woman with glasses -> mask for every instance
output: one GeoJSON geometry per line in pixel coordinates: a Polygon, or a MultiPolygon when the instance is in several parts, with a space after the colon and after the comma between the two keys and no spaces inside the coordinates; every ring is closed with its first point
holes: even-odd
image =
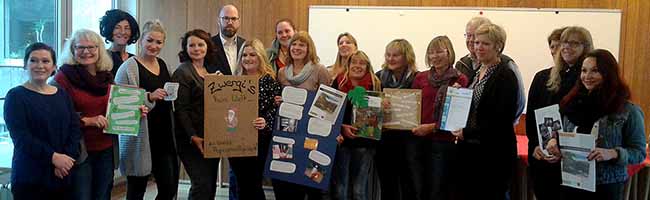
{"type": "Polygon", "coordinates": [[[76,111],[80,118],[83,137],[81,157],[76,160],[73,175],[73,193],[74,199],[110,199],[114,170],[118,161],[117,136],[109,134],[105,134],[103,130],[107,125],[106,113],[109,95],[109,86],[113,83],[112,66],[112,60],[105,50],[102,38],[95,32],[85,29],[81,29],[74,32],[64,46],[64,50],[59,71],[54,78],[55,84],[67,92],[71,97],[76,111]]]}
{"type": "Polygon", "coordinates": [[[293,22],[287,18],[276,21],[276,36],[273,41],[271,47],[266,50],[267,55],[269,56],[269,60],[273,70],[277,73],[280,69],[286,66],[287,60],[289,56],[289,41],[297,31],[297,30],[293,22]]]}
{"type": "MultiPolygon", "coordinates": [[[[535,110],[541,108],[555,104],[559,104],[561,99],[565,96],[574,85],[579,77],[580,71],[584,57],[593,47],[591,35],[588,30],[582,27],[572,26],[554,30],[548,40],[550,46],[554,44],[559,46],[553,56],[555,65],[553,67],[537,72],[529,89],[526,123],[526,130],[529,141],[529,159],[530,173],[536,197],[541,200],[552,199],[558,199],[559,195],[561,180],[559,157],[551,155],[545,155],[539,145],[535,119],[535,110]]],[[[556,140],[549,140],[547,146],[557,146],[556,140]]]]}
{"type": "Polygon", "coordinates": [[[126,12],[118,9],[115,9],[107,11],[100,21],[100,34],[104,37],[106,42],[111,42],[111,47],[107,50],[110,55],[113,62],[113,69],[110,71],[115,75],[123,62],[128,58],[134,56],[134,55],[126,51],[127,46],[136,42],[140,36],[139,27],[137,22],[133,16],[126,12]]]}

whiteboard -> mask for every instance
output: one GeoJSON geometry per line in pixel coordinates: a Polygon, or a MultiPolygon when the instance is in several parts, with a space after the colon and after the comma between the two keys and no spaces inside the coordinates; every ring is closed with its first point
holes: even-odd
{"type": "Polygon", "coordinates": [[[526,94],[536,72],[554,65],[548,48],[547,37],[554,29],[565,26],[581,26],[589,30],[592,35],[595,48],[607,49],[618,58],[619,50],[621,14],[620,10],[590,9],[547,9],[525,8],[465,8],[443,7],[357,7],[335,6],[310,6],[309,15],[309,32],[313,39],[322,64],[327,66],[333,64],[336,58],[338,48],[336,40],[339,33],[350,32],[357,40],[359,49],[367,53],[375,71],[380,70],[384,60],[385,46],[394,39],[403,38],[409,41],[413,46],[416,57],[416,65],[420,71],[426,70],[425,55],[427,44],[436,36],[447,35],[452,42],[456,55],[456,61],[468,53],[464,37],[466,23],[473,17],[481,15],[504,28],[507,33],[507,37],[504,53],[513,58],[518,65],[523,77],[526,94]]]}

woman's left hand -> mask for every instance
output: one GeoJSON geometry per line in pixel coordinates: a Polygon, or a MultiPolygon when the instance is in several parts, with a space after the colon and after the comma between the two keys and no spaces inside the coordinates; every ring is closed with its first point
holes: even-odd
{"type": "Polygon", "coordinates": [[[430,123],[432,124],[423,124],[419,125],[411,130],[414,135],[417,136],[425,136],[434,132],[435,123],[430,123]]]}
{"type": "Polygon", "coordinates": [[[590,161],[595,159],[595,160],[599,162],[602,161],[606,161],[618,158],[618,152],[614,149],[594,148],[587,157],[590,161]]]}
{"type": "Polygon", "coordinates": [[[266,122],[264,118],[260,117],[257,118],[252,122],[254,127],[259,130],[260,130],[264,128],[265,128],[266,124],[266,122]]]}
{"type": "Polygon", "coordinates": [[[141,113],[141,117],[143,118],[147,117],[147,115],[149,111],[148,107],[144,106],[146,105],[141,105],[140,108],[141,113]]]}

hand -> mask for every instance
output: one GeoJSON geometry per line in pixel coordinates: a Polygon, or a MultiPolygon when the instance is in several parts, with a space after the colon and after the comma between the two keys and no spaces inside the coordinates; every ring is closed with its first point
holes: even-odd
{"type": "Polygon", "coordinates": [[[266,127],[266,122],[264,118],[260,117],[257,118],[252,122],[254,127],[259,130],[260,130],[266,127]]]}
{"type": "Polygon", "coordinates": [[[552,154],[548,153],[551,154],[548,156],[543,153],[542,149],[538,146],[536,146],[533,153],[533,157],[538,160],[544,160],[550,163],[555,163],[559,161],[560,160],[560,156],[556,156],[552,154]]]}
{"type": "Polygon", "coordinates": [[[281,96],[275,96],[274,99],[276,105],[281,105],[279,104],[283,102],[283,101],[281,96]]]}
{"type": "Polygon", "coordinates": [[[457,82],[455,83],[450,87],[458,88],[461,88],[462,86],[457,82]]]}
{"type": "Polygon", "coordinates": [[[431,123],[429,124],[423,124],[419,125],[411,130],[414,135],[417,136],[425,136],[434,132],[435,123],[431,123]]]}
{"type": "Polygon", "coordinates": [[[63,169],[58,168],[54,168],[54,172],[55,176],[61,179],[65,178],[64,177],[69,175],[69,172],[63,169]]]}
{"type": "Polygon", "coordinates": [[[201,154],[204,154],[204,150],[203,146],[204,142],[204,139],[197,136],[191,136],[191,140],[193,144],[195,144],[196,147],[200,150],[201,154]]]}
{"type": "Polygon", "coordinates": [[[590,161],[595,159],[595,160],[599,162],[602,161],[607,161],[618,158],[618,152],[614,149],[595,148],[595,149],[592,150],[588,156],[588,160],[590,161]]]}
{"type": "Polygon", "coordinates": [[[382,106],[384,110],[388,110],[391,109],[391,104],[389,100],[387,99],[383,99],[382,102],[382,106]]]}
{"type": "Polygon", "coordinates": [[[452,135],[456,136],[457,140],[462,140],[464,139],[463,130],[464,129],[458,129],[460,130],[452,131],[452,135]]]}
{"type": "Polygon", "coordinates": [[[65,170],[65,171],[69,171],[74,165],[75,160],[68,156],[67,155],[54,152],[52,156],[52,160],[51,161],[55,168],[59,168],[65,170]]]}
{"type": "Polygon", "coordinates": [[[96,115],[98,116],[90,117],[85,117],[81,119],[83,121],[83,125],[85,126],[96,127],[102,129],[105,127],[107,127],[108,122],[106,118],[102,115],[96,115]]]}
{"type": "Polygon", "coordinates": [[[561,157],[561,151],[560,151],[558,146],[557,139],[556,138],[552,138],[547,142],[547,146],[546,149],[549,154],[559,158],[561,157]]]}
{"type": "Polygon", "coordinates": [[[345,138],[354,139],[357,137],[356,134],[356,133],[358,130],[358,129],[350,125],[344,124],[342,126],[342,134],[345,138]]]}
{"type": "Polygon", "coordinates": [[[344,142],[344,137],[340,135],[339,134],[336,138],[336,140],[338,144],[342,144],[343,140],[344,142]]]}
{"type": "Polygon", "coordinates": [[[163,100],[168,94],[167,93],[164,89],[159,88],[154,91],[150,93],[148,93],[149,95],[148,97],[150,101],[154,102],[159,100],[163,100]]]}
{"type": "Polygon", "coordinates": [[[148,107],[144,106],[146,105],[141,105],[140,108],[141,113],[141,117],[143,118],[147,117],[147,115],[149,111],[148,107]]]}

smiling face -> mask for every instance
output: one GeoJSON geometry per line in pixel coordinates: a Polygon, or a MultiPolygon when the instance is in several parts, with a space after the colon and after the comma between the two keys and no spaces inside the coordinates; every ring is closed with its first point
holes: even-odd
{"type": "Polygon", "coordinates": [[[338,46],[339,54],[341,57],[347,57],[351,55],[357,48],[355,44],[353,43],[351,39],[346,36],[342,36],[339,40],[338,42],[338,46]]]}
{"type": "Polygon", "coordinates": [[[258,73],[259,71],[260,61],[254,48],[250,46],[248,46],[244,48],[244,49],[241,56],[242,67],[243,67],[247,75],[253,75],[258,73]]]}
{"type": "Polygon", "coordinates": [[[430,48],[428,52],[427,51],[427,56],[430,62],[428,66],[435,67],[435,69],[445,69],[450,65],[449,60],[449,54],[447,49],[437,48],[430,48]]]}
{"type": "Polygon", "coordinates": [[[292,42],[290,48],[290,54],[292,58],[294,61],[299,60],[304,60],[309,52],[308,51],[308,44],[299,40],[296,40],[292,42]]]}
{"type": "Polygon", "coordinates": [[[466,46],[471,55],[473,55],[475,50],[474,45],[475,34],[473,33],[476,31],[477,27],[476,25],[472,26],[473,25],[467,25],[465,31],[465,38],[466,46]]]}
{"type": "Polygon", "coordinates": [[[84,65],[94,65],[98,62],[99,58],[98,45],[93,42],[93,41],[86,39],[81,38],[83,39],[80,39],[75,43],[73,47],[74,51],[74,58],[79,64],[84,65]]]}
{"type": "Polygon", "coordinates": [[[576,63],[580,57],[584,52],[585,46],[584,48],[583,42],[579,40],[579,38],[576,34],[572,34],[574,35],[571,35],[565,40],[561,42],[561,55],[564,61],[572,65],[576,63]]]}
{"type": "Polygon", "coordinates": [[[112,34],[113,38],[112,38],[114,43],[118,45],[127,45],[128,40],[131,38],[132,34],[130,25],[128,21],[127,20],[123,20],[116,24],[115,26],[112,34]]]}
{"type": "Polygon", "coordinates": [[[55,68],[55,64],[53,63],[52,54],[46,50],[41,49],[37,50],[31,52],[28,58],[26,66],[26,70],[28,71],[30,80],[34,81],[45,82],[52,74],[55,68]]]}
{"type": "Polygon", "coordinates": [[[395,71],[398,70],[405,69],[407,64],[406,57],[400,52],[398,48],[391,47],[393,48],[388,48],[386,52],[385,53],[385,62],[387,65],[389,70],[395,71]]]}
{"type": "Polygon", "coordinates": [[[497,45],[492,41],[490,41],[487,34],[482,34],[480,35],[476,35],[474,41],[474,47],[476,56],[478,61],[482,63],[488,62],[493,60],[497,58],[499,53],[497,45]]]}
{"type": "Polygon", "coordinates": [[[602,75],[599,71],[597,65],[596,58],[592,57],[587,57],[583,62],[582,68],[581,70],[580,79],[583,84],[586,88],[587,90],[591,91],[601,85],[603,79],[602,75]]]}
{"type": "Polygon", "coordinates": [[[186,49],[189,56],[193,61],[203,60],[205,58],[207,51],[207,42],[202,39],[198,37],[194,36],[191,36],[187,38],[187,45],[186,49]]]}
{"type": "Polygon", "coordinates": [[[295,30],[293,28],[289,23],[289,22],[284,21],[279,23],[278,23],[276,27],[276,37],[280,44],[285,47],[288,47],[289,43],[289,41],[294,34],[295,34],[295,30]]]}
{"type": "Polygon", "coordinates": [[[351,79],[360,80],[368,73],[368,61],[364,60],[361,56],[356,55],[351,57],[351,59],[349,67],[349,74],[348,74],[351,79]]]}
{"type": "Polygon", "coordinates": [[[142,48],[144,55],[151,56],[158,56],[161,50],[164,46],[164,34],[157,31],[153,31],[146,34],[141,41],[142,48]]]}

